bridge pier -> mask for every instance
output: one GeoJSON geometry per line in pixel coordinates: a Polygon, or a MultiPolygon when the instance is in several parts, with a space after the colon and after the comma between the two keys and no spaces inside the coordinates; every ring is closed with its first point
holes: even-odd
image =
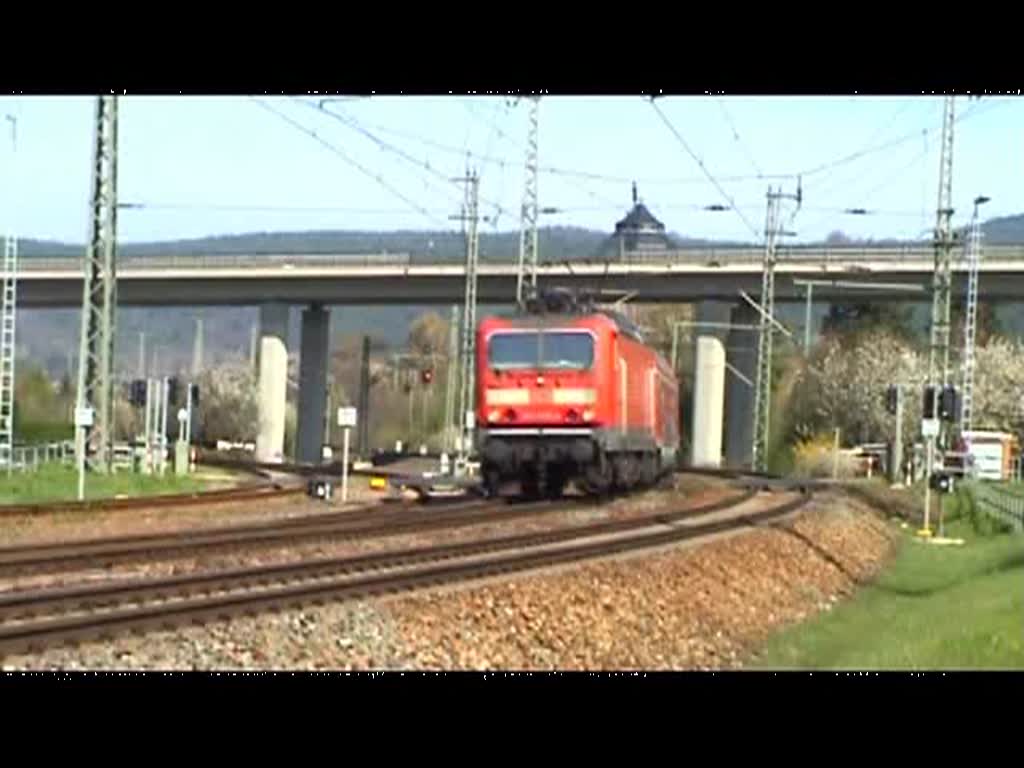
{"type": "MultiPolygon", "coordinates": [[[[691,436],[691,465],[705,467],[720,467],[722,462],[723,431],[726,377],[724,343],[728,335],[727,328],[697,326],[695,330],[694,379],[691,436]]],[[[697,304],[695,321],[725,325],[730,322],[731,308],[730,303],[715,301],[704,301],[697,304]]]]}
{"type": "Polygon", "coordinates": [[[324,439],[327,380],[329,325],[330,312],[319,305],[313,305],[302,313],[298,409],[298,426],[296,442],[296,458],[298,462],[319,464],[322,460],[322,448],[324,439]]]}
{"type": "MultiPolygon", "coordinates": [[[[730,370],[726,375],[726,451],[727,463],[733,467],[749,467],[752,463],[753,420],[755,395],[753,387],[742,380],[730,370]]],[[[756,331],[742,330],[730,330],[727,340],[726,361],[752,382],[756,381],[758,335],[756,331]]],[[[732,323],[739,325],[756,325],[760,319],[758,314],[750,305],[743,304],[734,307],[732,311],[732,323]]]]}
{"type": "Polygon", "coordinates": [[[258,462],[269,463],[283,463],[287,396],[287,369],[288,365],[287,344],[289,325],[289,308],[287,304],[270,303],[261,305],[260,312],[258,379],[258,426],[255,457],[258,462]]]}

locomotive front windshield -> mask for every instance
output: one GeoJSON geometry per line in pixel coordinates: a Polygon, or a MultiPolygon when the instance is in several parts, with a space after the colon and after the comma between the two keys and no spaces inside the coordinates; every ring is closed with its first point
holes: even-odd
{"type": "Polygon", "coordinates": [[[491,336],[488,349],[490,366],[496,370],[588,370],[593,363],[594,347],[592,336],[588,333],[572,332],[546,332],[542,333],[499,333],[491,336]]]}

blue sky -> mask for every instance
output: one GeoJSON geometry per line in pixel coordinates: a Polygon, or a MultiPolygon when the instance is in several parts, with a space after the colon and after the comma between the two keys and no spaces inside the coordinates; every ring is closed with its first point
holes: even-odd
{"type": "MultiPolygon", "coordinates": [[[[249,97],[126,97],[120,101],[119,199],[152,206],[120,213],[118,230],[123,241],[159,240],[244,232],[316,229],[455,229],[447,217],[458,210],[462,191],[444,179],[464,172],[468,150],[481,173],[482,213],[497,216],[496,229],[516,229],[522,193],[527,106],[511,106],[504,97],[376,97],[325,105],[349,124],[320,111],[317,97],[260,97],[259,101],[293,120],[297,128],[249,97]],[[304,132],[313,130],[332,150],[304,132]],[[388,144],[383,148],[358,128],[388,144]]],[[[640,97],[549,97],[540,106],[540,166],[539,188],[541,205],[564,209],[542,222],[609,230],[630,206],[630,179],[637,179],[641,197],[671,230],[693,237],[750,239],[762,227],[767,184],[795,182],[757,178],[758,174],[803,174],[804,208],[792,224],[801,239],[821,238],[836,228],[860,236],[916,236],[933,225],[937,188],[941,97],[667,97],[656,102],[670,123],[742,211],[705,212],[703,205],[728,203],[647,100],[640,97]],[[850,206],[878,210],[873,216],[850,217],[834,210],[850,206]]],[[[18,115],[18,153],[13,171],[6,120],[0,157],[5,223],[13,212],[19,236],[82,242],[86,236],[93,100],[81,97],[0,97],[0,113],[18,115]],[[12,203],[7,178],[16,177],[17,200],[12,203]]],[[[967,220],[974,196],[988,194],[987,218],[1024,212],[1019,180],[1024,170],[1024,105],[1019,97],[991,97],[978,101],[958,98],[954,170],[956,222],[967,220]]]]}

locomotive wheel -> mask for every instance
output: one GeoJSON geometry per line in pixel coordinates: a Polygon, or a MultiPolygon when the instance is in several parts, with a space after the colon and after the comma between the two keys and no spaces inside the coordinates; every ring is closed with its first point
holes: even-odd
{"type": "Polygon", "coordinates": [[[536,469],[532,467],[523,467],[521,473],[521,478],[520,482],[521,488],[521,494],[528,499],[536,499],[540,497],[541,487],[536,469]]]}
{"type": "Polygon", "coordinates": [[[612,489],[612,467],[603,452],[598,455],[597,461],[589,464],[582,471],[582,483],[584,490],[587,494],[602,497],[609,495],[612,489]]]}
{"type": "Polygon", "coordinates": [[[657,478],[657,459],[652,455],[648,454],[643,457],[641,461],[641,482],[644,487],[649,487],[653,485],[657,478]]]}
{"type": "Polygon", "coordinates": [[[611,474],[612,476],[611,489],[613,493],[624,492],[627,488],[626,463],[624,457],[620,455],[614,457],[611,461],[611,474]]]}
{"type": "Polygon", "coordinates": [[[500,492],[500,473],[494,468],[488,467],[483,470],[484,483],[483,485],[486,496],[490,498],[496,498],[500,492]]]}
{"type": "Polygon", "coordinates": [[[560,499],[563,493],[566,483],[565,473],[560,469],[550,469],[547,474],[545,488],[546,496],[550,499],[560,499]]]}

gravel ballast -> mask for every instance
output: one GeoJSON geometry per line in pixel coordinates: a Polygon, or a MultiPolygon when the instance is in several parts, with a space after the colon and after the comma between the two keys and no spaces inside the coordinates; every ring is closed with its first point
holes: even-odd
{"type": "Polygon", "coordinates": [[[893,549],[895,530],[857,501],[823,492],[797,515],[783,522],[695,546],[666,549],[537,573],[373,601],[327,605],[95,643],[2,660],[4,669],[541,669],[697,669],[737,667],[769,632],[835,605],[875,572],[893,549]]]}

